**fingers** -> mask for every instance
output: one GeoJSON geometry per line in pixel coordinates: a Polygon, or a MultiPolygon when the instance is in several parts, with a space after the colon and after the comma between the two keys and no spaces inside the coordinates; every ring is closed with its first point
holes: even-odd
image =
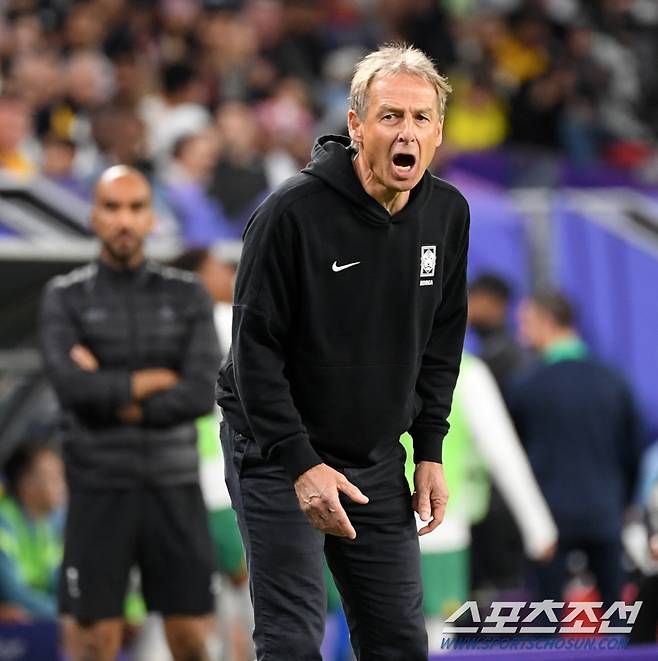
{"type": "Polygon", "coordinates": [[[430,518],[432,510],[430,502],[430,494],[428,490],[424,489],[421,489],[414,493],[414,509],[419,515],[423,522],[427,522],[430,518]]]}
{"type": "Polygon", "coordinates": [[[312,525],[322,532],[338,536],[342,536],[352,539],[356,539],[356,532],[351,523],[345,511],[337,498],[333,501],[319,498],[313,499],[303,510],[312,525]]]}
{"type": "Polygon", "coordinates": [[[340,501],[339,494],[343,493],[354,502],[361,504],[368,504],[368,498],[340,472],[324,464],[319,464],[300,475],[296,480],[294,485],[300,507],[309,520],[312,526],[325,533],[355,539],[356,533],[340,501]]]}
{"type": "Polygon", "coordinates": [[[433,497],[430,501],[432,517],[434,521],[437,521],[437,525],[443,521],[445,514],[447,503],[447,499],[439,497],[433,497]]]}
{"type": "Polygon", "coordinates": [[[368,497],[363,494],[356,486],[345,478],[338,481],[336,486],[339,491],[349,497],[353,501],[359,504],[367,504],[369,501],[368,497]]]}
{"type": "Polygon", "coordinates": [[[85,347],[79,344],[75,344],[71,349],[69,354],[71,359],[77,364],[80,369],[91,372],[95,371],[99,368],[99,364],[95,356],[85,347]]]}
{"type": "MultiPolygon", "coordinates": [[[[439,497],[430,498],[431,515],[431,519],[427,525],[421,528],[418,532],[419,536],[421,536],[429,533],[436,529],[444,519],[447,501],[439,497]]],[[[429,518],[427,519],[422,519],[426,522],[429,518]]]]}
{"type": "Polygon", "coordinates": [[[336,512],[328,514],[333,518],[334,525],[332,525],[331,519],[326,522],[327,528],[327,533],[346,537],[349,539],[356,539],[356,532],[342,506],[338,502],[336,512]]]}
{"type": "Polygon", "coordinates": [[[436,519],[432,519],[427,525],[418,530],[418,536],[422,536],[431,532],[439,526],[440,521],[436,519]]]}

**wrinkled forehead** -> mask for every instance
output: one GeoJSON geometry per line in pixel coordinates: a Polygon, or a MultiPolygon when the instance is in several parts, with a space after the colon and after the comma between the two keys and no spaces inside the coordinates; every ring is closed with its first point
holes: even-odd
{"type": "Polygon", "coordinates": [[[366,107],[398,104],[411,107],[416,110],[423,110],[438,111],[440,107],[440,101],[438,91],[434,85],[421,75],[401,72],[397,73],[377,73],[371,78],[366,91],[366,107]]]}

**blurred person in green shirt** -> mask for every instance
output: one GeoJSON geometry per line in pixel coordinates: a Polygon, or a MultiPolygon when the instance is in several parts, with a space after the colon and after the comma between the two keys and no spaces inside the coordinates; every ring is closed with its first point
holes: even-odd
{"type": "Polygon", "coordinates": [[[62,511],[66,493],[62,460],[54,449],[46,443],[39,441],[20,446],[10,457],[4,467],[6,491],[0,499],[0,617],[15,621],[56,619],[57,609],[56,602],[57,580],[62,557],[62,511]]]}

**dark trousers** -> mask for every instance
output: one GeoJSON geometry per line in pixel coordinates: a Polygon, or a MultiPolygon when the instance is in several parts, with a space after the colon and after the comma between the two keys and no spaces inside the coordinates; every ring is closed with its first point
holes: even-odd
{"type": "Polygon", "coordinates": [[[298,505],[293,485],[282,468],[263,459],[255,442],[236,432],[223,422],[221,433],[227,484],[238,519],[246,550],[255,620],[254,640],[259,661],[319,661],[326,608],[326,590],[323,575],[323,563],[325,555],[340,592],[349,625],[352,644],[358,661],[381,660],[418,661],[428,659],[427,641],[422,610],[422,595],[419,548],[409,489],[404,476],[402,446],[393,447],[390,456],[375,466],[361,469],[344,469],[345,476],[370,498],[368,505],[356,505],[341,495],[341,501],[357,533],[355,541],[323,534],[311,527],[298,505]]]}
{"type": "Polygon", "coordinates": [[[554,599],[560,602],[568,579],[567,564],[567,554],[573,550],[581,550],[587,555],[589,569],[596,579],[596,584],[602,600],[607,607],[613,602],[620,599],[624,576],[622,566],[622,551],[620,539],[612,539],[599,541],[559,539],[557,551],[549,563],[536,563],[536,574],[541,599],[554,599]]]}
{"type": "Polygon", "coordinates": [[[655,644],[658,637],[658,575],[652,575],[644,578],[641,584],[636,600],[643,602],[629,637],[631,644],[655,644]]]}

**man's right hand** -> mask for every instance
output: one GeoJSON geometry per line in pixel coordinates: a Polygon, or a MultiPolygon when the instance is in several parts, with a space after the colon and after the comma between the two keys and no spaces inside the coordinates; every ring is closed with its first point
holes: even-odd
{"type": "Polygon", "coordinates": [[[176,372],[167,368],[150,368],[136,371],[131,374],[131,386],[133,399],[139,402],[158,392],[171,389],[180,381],[180,375],[176,372]]]}
{"type": "Polygon", "coordinates": [[[297,478],[294,485],[300,507],[313,527],[324,533],[355,539],[357,534],[339,500],[339,493],[345,494],[353,501],[360,504],[366,504],[370,501],[356,486],[349,482],[344,475],[325,464],[319,464],[306,471],[297,478]]]}

